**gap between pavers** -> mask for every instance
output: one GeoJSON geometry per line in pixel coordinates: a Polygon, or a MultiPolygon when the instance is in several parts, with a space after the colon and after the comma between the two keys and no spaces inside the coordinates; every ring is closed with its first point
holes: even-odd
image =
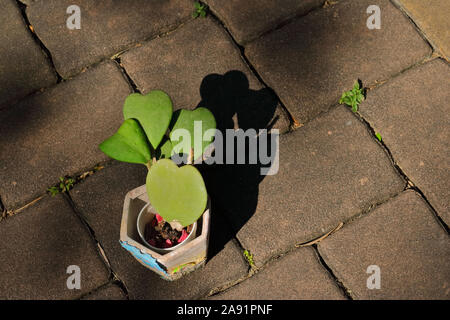
{"type": "Polygon", "coordinates": [[[0,152],[0,191],[2,199],[8,210],[14,209],[32,200],[44,192],[46,188],[55,184],[60,176],[81,172],[94,164],[109,159],[99,150],[98,145],[118,129],[123,120],[122,107],[126,97],[131,91],[129,85],[121,72],[114,62],[104,62],[88,70],[72,80],[63,82],[41,93],[32,96],[0,114],[0,144],[5,152],[0,152]]]}
{"type": "Polygon", "coordinates": [[[158,275],[144,267],[119,244],[120,228],[124,198],[127,192],[145,183],[147,170],[145,166],[114,162],[115,163],[98,172],[81,183],[69,192],[77,208],[94,231],[97,239],[102,245],[113,270],[118,277],[127,287],[130,299],[195,299],[206,295],[215,288],[220,287],[246,276],[248,269],[241,250],[232,238],[225,224],[214,215],[214,200],[212,210],[209,259],[206,266],[173,282],[162,280],[158,275]]]}
{"type": "Polygon", "coordinates": [[[0,57],[2,57],[2,62],[0,76],[0,81],[2,84],[0,88],[0,110],[4,109],[11,108],[15,101],[41,88],[49,86],[56,83],[57,79],[51,67],[47,58],[28,30],[20,10],[17,6],[16,2],[12,0],[7,0],[2,2],[2,9],[0,13],[0,44],[0,57]]]}
{"type": "Polygon", "coordinates": [[[388,0],[361,0],[357,1],[340,1],[335,5],[317,10],[295,20],[280,29],[276,30],[245,46],[245,55],[267,85],[275,90],[283,103],[295,118],[302,123],[309,121],[322,112],[328,110],[339,98],[342,92],[351,89],[355,80],[360,78],[365,86],[387,79],[407,68],[431,54],[432,50],[419,34],[410,20],[388,0]],[[366,24],[369,15],[365,12],[370,5],[379,5],[381,12],[381,29],[369,30],[366,24]]]}
{"type": "Polygon", "coordinates": [[[443,54],[447,60],[450,58],[450,22],[448,17],[450,16],[450,7],[447,0],[433,0],[431,3],[423,0],[392,0],[405,11],[418,26],[435,48],[443,54]]]}
{"type": "Polygon", "coordinates": [[[155,37],[171,30],[190,19],[194,7],[193,1],[187,0],[154,1],[150,2],[143,0],[101,1],[79,0],[75,3],[71,0],[26,1],[21,1],[27,4],[26,13],[37,35],[52,54],[54,63],[56,68],[63,78],[67,78],[79,73],[83,68],[98,62],[134,45],[138,45],[140,41],[155,37]],[[80,29],[70,30],[65,23],[71,15],[66,13],[67,8],[75,4],[79,6],[81,13],[80,29]]]}
{"type": "Polygon", "coordinates": [[[125,294],[121,288],[116,284],[112,283],[106,285],[83,297],[82,298],[81,300],[127,300],[127,298],[125,294]]]}
{"type": "Polygon", "coordinates": [[[93,240],[72,209],[61,195],[53,197],[47,197],[33,206],[14,216],[0,222],[0,232],[2,236],[0,248],[0,299],[76,299],[108,281],[109,272],[98,253],[93,240]],[[80,267],[81,289],[68,289],[67,280],[72,275],[67,273],[67,268],[72,265],[80,267]]]}
{"type": "Polygon", "coordinates": [[[450,295],[450,244],[448,235],[441,226],[424,200],[414,191],[408,190],[386,203],[381,205],[363,217],[349,224],[317,245],[324,260],[344,286],[349,289],[353,297],[360,299],[448,299],[450,295]],[[378,266],[380,273],[380,289],[369,289],[367,285],[369,276],[374,275],[374,271],[367,272],[368,266],[378,266]]]}
{"type": "Polygon", "coordinates": [[[229,29],[233,36],[240,45],[244,45],[248,42],[258,37],[262,34],[272,29],[276,28],[282,23],[297,16],[307,14],[310,10],[322,6],[325,0],[285,0],[281,3],[270,0],[230,0],[226,1],[216,0],[205,0],[211,9],[225,25],[229,29]]]}
{"type": "Polygon", "coordinates": [[[263,270],[259,272],[250,278],[229,289],[209,298],[216,300],[286,300],[307,299],[309,300],[320,299],[338,300],[346,298],[338,286],[320,263],[314,249],[310,248],[299,248],[275,261],[268,263],[263,270]]]}
{"type": "Polygon", "coordinates": [[[210,109],[215,116],[218,123],[218,128],[234,128],[232,121],[233,114],[237,114],[237,122],[242,129],[252,128],[261,129],[277,118],[274,127],[282,132],[286,132],[290,125],[289,117],[270,90],[263,87],[242,59],[240,52],[224,29],[210,18],[199,18],[186,24],[172,33],[148,42],[142,46],[128,51],[120,56],[122,65],[139,90],[145,94],[152,90],[159,89],[167,92],[172,99],[175,110],[182,108],[193,109],[197,106],[202,106],[210,109]]]}
{"type": "Polygon", "coordinates": [[[402,191],[406,184],[394,168],[384,150],[373,138],[366,127],[347,107],[339,106],[292,133],[281,135],[279,143],[279,172],[272,176],[261,177],[258,166],[227,165],[207,171],[206,178],[208,189],[218,208],[216,211],[231,223],[243,247],[252,253],[256,266],[260,267],[271,258],[289,250],[296,245],[316,238],[335,228],[339,223],[351,219],[377,203],[381,203],[402,191]]]}
{"type": "Polygon", "coordinates": [[[449,127],[450,119],[450,85],[448,78],[450,68],[448,63],[440,59],[435,59],[405,72],[374,90],[369,91],[367,99],[360,105],[360,113],[376,132],[380,134],[384,143],[389,149],[395,161],[403,171],[421,191],[446,224],[450,226],[450,174],[448,169],[450,165],[450,131],[449,127]]]}

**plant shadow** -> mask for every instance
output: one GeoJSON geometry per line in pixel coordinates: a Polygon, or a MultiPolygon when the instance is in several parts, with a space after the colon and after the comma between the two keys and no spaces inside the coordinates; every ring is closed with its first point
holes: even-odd
{"type": "Polygon", "coordinates": [[[274,145],[270,132],[266,137],[260,135],[253,139],[246,138],[244,144],[239,147],[235,136],[227,137],[226,131],[233,132],[236,128],[243,129],[245,133],[250,129],[255,129],[257,133],[261,129],[270,130],[278,119],[274,117],[278,102],[276,96],[268,89],[253,90],[249,88],[249,82],[246,75],[240,71],[232,70],[223,75],[215,74],[209,74],[203,80],[200,87],[201,101],[197,107],[206,107],[214,114],[218,130],[223,134],[223,164],[218,163],[210,164],[203,163],[197,166],[204,178],[208,192],[212,200],[211,206],[212,212],[208,260],[220,252],[229,241],[235,237],[237,233],[253,215],[257,206],[259,185],[266,176],[261,174],[261,169],[268,169],[273,162],[278,146],[274,145]],[[270,157],[269,164],[258,155],[255,161],[250,162],[249,151],[259,154],[262,150],[250,148],[252,143],[258,144],[261,139],[267,140],[267,152],[263,153],[270,157]],[[245,151],[245,164],[237,164],[237,154],[245,151]],[[227,157],[234,160],[231,164],[227,157]]]}

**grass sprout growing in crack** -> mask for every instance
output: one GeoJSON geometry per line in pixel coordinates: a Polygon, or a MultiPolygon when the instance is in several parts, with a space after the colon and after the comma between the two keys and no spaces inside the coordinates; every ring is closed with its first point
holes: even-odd
{"type": "Polygon", "coordinates": [[[377,138],[381,143],[382,139],[382,138],[380,133],[376,133],[377,134],[375,134],[377,138]]]}
{"type": "Polygon", "coordinates": [[[364,95],[363,93],[364,89],[360,87],[359,81],[355,81],[354,85],[352,89],[343,93],[339,101],[340,104],[345,104],[352,107],[352,112],[357,112],[358,110],[358,106],[364,99],[364,95]]]}
{"type": "Polygon", "coordinates": [[[193,18],[202,17],[206,17],[207,9],[208,8],[207,5],[202,4],[199,2],[195,2],[194,5],[195,9],[193,13],[192,14],[193,18]]]}
{"type": "Polygon", "coordinates": [[[243,253],[245,258],[251,267],[251,268],[255,268],[255,265],[253,260],[253,256],[248,250],[244,250],[244,252],[243,253]]]}
{"type": "Polygon", "coordinates": [[[53,196],[54,196],[61,192],[66,192],[70,190],[73,186],[75,182],[75,180],[74,179],[69,177],[69,178],[60,177],[59,179],[60,181],[59,185],[48,188],[47,191],[53,196]]]}

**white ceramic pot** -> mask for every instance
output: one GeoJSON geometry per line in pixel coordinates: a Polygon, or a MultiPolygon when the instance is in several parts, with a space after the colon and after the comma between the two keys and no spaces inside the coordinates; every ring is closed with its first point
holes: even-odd
{"type": "Polygon", "coordinates": [[[155,247],[151,245],[146,241],[145,236],[145,229],[146,225],[152,221],[156,213],[152,206],[149,203],[143,207],[140,212],[137,219],[137,229],[140,237],[144,244],[152,250],[162,254],[164,254],[175,250],[186,244],[195,238],[197,227],[197,222],[194,222],[192,229],[187,238],[180,243],[176,245],[169,248],[161,248],[155,247]]]}

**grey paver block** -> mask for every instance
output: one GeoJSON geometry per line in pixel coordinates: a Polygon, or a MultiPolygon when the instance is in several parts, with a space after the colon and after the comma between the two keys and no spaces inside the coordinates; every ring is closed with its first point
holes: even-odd
{"type": "MultiPolygon", "coordinates": [[[[230,108],[240,106],[239,110],[232,110],[231,117],[235,112],[240,113],[253,113],[255,118],[269,118],[266,122],[278,114],[280,118],[274,126],[282,131],[286,131],[289,126],[289,121],[286,114],[277,103],[270,93],[265,90],[243,61],[238,50],[224,29],[209,18],[191,21],[169,35],[150,41],[143,46],[129,51],[121,56],[121,61],[127,72],[142,92],[147,94],[150,90],[161,89],[168,93],[172,98],[174,105],[174,109],[192,109],[200,104],[211,109],[230,108]],[[230,70],[235,72],[225,77],[230,70]]],[[[214,112],[217,119],[222,110],[214,112]]]]}
{"type": "Polygon", "coordinates": [[[78,73],[85,67],[106,58],[110,57],[118,52],[136,44],[140,41],[157,36],[174,28],[183,22],[189,19],[193,8],[193,2],[189,0],[160,0],[152,1],[140,0],[100,1],[80,0],[75,3],[71,0],[52,0],[48,1],[25,1],[28,5],[26,12],[37,34],[52,54],[54,63],[56,68],[64,79],[78,73]],[[81,28],[72,30],[68,29],[66,22],[70,15],[66,13],[67,8],[74,4],[78,5],[81,11],[81,28]]]}
{"type": "MultiPolygon", "coordinates": [[[[113,269],[125,284],[128,290],[130,299],[186,299],[197,298],[205,295],[212,289],[244,276],[248,270],[248,266],[244,260],[242,253],[232,240],[225,244],[224,248],[207,262],[206,266],[173,282],[168,282],[162,279],[158,275],[144,267],[124,249],[119,245],[120,224],[125,194],[132,189],[145,183],[146,171],[145,166],[120,163],[116,163],[98,172],[70,192],[77,206],[86,217],[91,226],[94,230],[97,238],[102,244],[113,269]]],[[[210,237],[210,245],[218,235],[212,229],[210,237]]],[[[220,228],[214,228],[219,231],[225,229],[224,225],[220,223],[220,228]]],[[[213,213],[212,224],[218,224],[213,213]]]]}
{"type": "Polygon", "coordinates": [[[404,73],[368,94],[368,100],[361,105],[360,113],[370,122],[376,132],[380,133],[384,142],[391,152],[395,160],[405,173],[420,189],[446,223],[450,226],[450,131],[449,127],[450,121],[450,83],[448,79],[450,67],[444,60],[436,59],[404,73]]]}
{"type": "Polygon", "coordinates": [[[60,84],[40,94],[32,96],[0,114],[0,144],[2,148],[0,155],[0,191],[4,204],[8,209],[12,209],[36,196],[45,192],[46,188],[57,183],[60,176],[77,173],[87,168],[91,168],[97,163],[108,158],[98,149],[98,144],[116,131],[123,120],[122,105],[130,90],[129,86],[119,69],[113,62],[108,62],[91,69],[74,79],[60,84]]]}
{"type": "Polygon", "coordinates": [[[87,296],[83,297],[83,300],[126,300],[126,296],[122,290],[118,285],[112,284],[110,284],[106,286],[99,289],[92,293],[87,296]]]}
{"type": "Polygon", "coordinates": [[[362,218],[353,222],[318,244],[320,253],[337,278],[343,282],[344,286],[350,290],[355,298],[364,299],[450,299],[450,244],[448,235],[439,224],[430,209],[417,193],[410,191],[406,191],[399,196],[380,206],[362,218]],[[367,279],[371,274],[366,273],[367,268],[372,265],[377,265],[380,269],[380,289],[367,289],[367,279]]]}
{"type": "Polygon", "coordinates": [[[47,197],[21,212],[0,222],[0,232],[2,240],[0,246],[0,299],[75,299],[99,286],[107,281],[109,273],[98,253],[94,242],[83,225],[62,196],[58,194],[55,198],[47,197]],[[81,276],[81,289],[67,289],[67,281],[70,274],[66,274],[67,268],[72,265],[80,266],[81,276]]]}
{"type": "Polygon", "coordinates": [[[281,100],[297,120],[303,123],[313,118],[339,100],[341,93],[350,89],[357,78],[361,79],[364,85],[388,78],[420,60],[431,53],[431,49],[416,31],[412,23],[396,8],[387,0],[362,0],[360,1],[340,1],[335,5],[315,11],[249,44],[245,50],[245,54],[267,84],[276,91],[281,100]],[[365,12],[369,5],[379,5],[382,17],[381,29],[369,30],[365,24],[369,15],[365,12]]]}
{"type": "Polygon", "coordinates": [[[305,14],[312,9],[321,6],[326,0],[302,0],[304,1],[292,0],[275,1],[269,0],[230,0],[226,1],[216,0],[207,0],[206,2],[214,12],[225,24],[229,29],[238,43],[243,44],[254,39],[263,33],[268,31],[276,27],[281,23],[289,19],[299,15],[305,14]]]}
{"type": "Polygon", "coordinates": [[[49,86],[57,82],[56,76],[49,63],[40,46],[36,43],[27,27],[18,7],[16,2],[12,0],[4,0],[2,3],[2,9],[0,13],[0,28],[2,31],[0,35],[0,55],[3,61],[0,65],[0,81],[2,84],[0,88],[0,109],[7,106],[10,103],[41,88],[49,86]]]}
{"type": "Polygon", "coordinates": [[[250,278],[231,288],[223,293],[213,296],[212,299],[229,300],[280,300],[313,299],[329,299],[327,300],[345,299],[345,297],[334,281],[321,264],[316,254],[312,248],[300,248],[270,263],[261,271],[250,278]]]}
{"type": "Polygon", "coordinates": [[[243,246],[253,254],[256,265],[260,266],[271,257],[283,252],[297,244],[311,240],[333,229],[340,223],[358,214],[373,204],[381,202],[403,190],[405,183],[396,172],[386,154],[370,135],[366,127],[345,107],[339,106],[294,132],[281,136],[279,143],[279,170],[277,174],[265,177],[259,185],[252,182],[252,178],[244,172],[227,172],[217,180],[223,187],[224,197],[218,203],[224,215],[230,218],[238,231],[237,236],[243,246]]]}
{"type": "Polygon", "coordinates": [[[447,0],[435,0],[430,2],[419,0],[394,0],[398,3],[401,3],[402,7],[406,9],[406,10],[414,21],[423,31],[431,42],[449,59],[450,57],[450,21],[448,18],[450,15],[450,7],[447,0]]]}

